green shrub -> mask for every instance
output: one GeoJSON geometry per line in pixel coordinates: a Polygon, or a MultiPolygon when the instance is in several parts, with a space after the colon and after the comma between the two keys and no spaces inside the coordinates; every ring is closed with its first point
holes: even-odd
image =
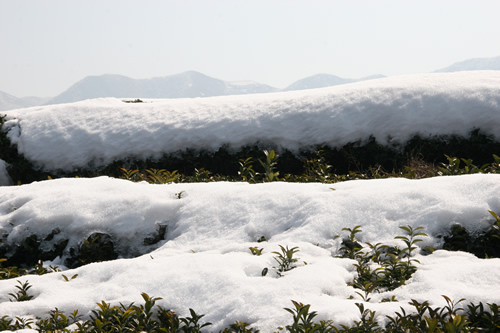
{"type": "Polygon", "coordinates": [[[285,272],[289,271],[297,267],[295,264],[298,260],[298,258],[294,258],[294,254],[300,251],[297,247],[289,248],[288,246],[284,247],[280,245],[281,252],[275,251],[271,252],[276,255],[274,258],[278,265],[277,267],[274,267],[280,276],[285,272]]]}
{"type": "Polygon", "coordinates": [[[353,281],[347,283],[362,292],[355,292],[366,302],[370,301],[369,294],[375,291],[379,292],[384,291],[393,290],[404,284],[415,273],[417,268],[413,263],[419,261],[411,257],[413,253],[417,248],[415,244],[421,241],[420,236],[426,237],[428,235],[420,231],[424,227],[418,227],[414,229],[410,226],[403,226],[399,228],[407,233],[403,236],[396,236],[395,239],[401,239],[407,247],[401,248],[388,246],[378,243],[374,245],[370,243],[366,243],[370,250],[365,252],[356,235],[362,231],[360,226],[356,226],[352,229],[346,227],[341,230],[348,231],[349,235],[343,239],[339,251],[339,257],[347,258],[356,260],[355,266],[357,274],[353,281]],[[377,268],[373,268],[375,263],[377,268]]]}
{"type": "Polygon", "coordinates": [[[119,255],[115,252],[115,248],[113,240],[111,236],[107,234],[96,232],[83,240],[77,249],[73,248],[70,249],[70,256],[65,262],[66,266],[73,268],[81,266],[90,263],[112,260],[116,259],[119,255]]]}
{"type": "MultiPolygon", "coordinates": [[[[358,308],[360,317],[351,325],[342,325],[336,326],[332,320],[315,321],[318,312],[311,310],[311,305],[292,300],[294,307],[283,309],[292,315],[292,321],[284,326],[287,331],[300,333],[304,332],[474,332],[479,331],[496,332],[500,327],[500,316],[499,305],[495,303],[471,303],[464,307],[458,307],[465,299],[454,301],[443,294],[447,306],[432,308],[428,301],[420,302],[412,299],[409,303],[415,310],[409,313],[403,308],[392,316],[387,316],[387,320],[383,327],[377,320],[376,312],[369,309],[362,303],[354,303],[358,308]]],[[[152,297],[142,292],[143,304],[135,305],[135,303],[115,305],[101,301],[86,320],[76,309],[68,315],[56,308],[48,313],[48,317],[35,319],[16,317],[15,320],[6,316],[0,317],[0,330],[37,329],[43,332],[63,331],[68,332],[171,332],[202,332],[212,324],[208,322],[202,322],[203,315],[198,314],[190,307],[188,316],[182,317],[172,311],[155,304],[161,297],[152,297]],[[73,324],[73,330],[67,329],[73,324]]],[[[33,298],[27,291],[32,287],[28,281],[18,281],[17,292],[9,294],[12,301],[28,301],[33,298]]],[[[238,320],[220,332],[224,333],[237,332],[258,332],[247,323],[238,320]]],[[[408,236],[402,236],[408,239],[408,248],[412,247],[412,240],[417,233],[417,229],[408,231],[408,236]]],[[[282,331],[283,327],[278,327],[277,331],[282,331]]]]}
{"type": "Polygon", "coordinates": [[[32,287],[26,280],[23,284],[20,280],[17,281],[19,285],[15,287],[18,289],[16,293],[9,293],[9,296],[11,296],[11,301],[21,302],[23,301],[27,301],[32,300],[33,296],[28,294],[28,290],[32,287]]]}
{"type": "Polygon", "coordinates": [[[471,235],[464,226],[457,225],[453,225],[449,235],[444,236],[444,240],[443,249],[451,251],[462,251],[471,253],[480,258],[500,258],[500,218],[494,211],[489,211],[495,220],[488,229],[476,235],[471,235]]]}

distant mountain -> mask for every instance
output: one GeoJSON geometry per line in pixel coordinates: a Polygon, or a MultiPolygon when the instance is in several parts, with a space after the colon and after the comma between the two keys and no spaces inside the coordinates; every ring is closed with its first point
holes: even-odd
{"type": "Polygon", "coordinates": [[[0,91],[0,110],[2,111],[14,109],[22,107],[20,99],[12,95],[0,91]]]}
{"type": "Polygon", "coordinates": [[[434,72],[453,72],[462,71],[485,70],[500,70],[500,56],[496,57],[490,58],[474,58],[470,59],[460,62],[455,63],[447,67],[439,69],[434,72]]]}
{"type": "Polygon", "coordinates": [[[50,98],[31,97],[27,97],[19,98],[4,92],[0,91],[0,111],[5,111],[14,109],[23,108],[34,106],[41,105],[47,102],[50,98]]]}
{"type": "MultiPolygon", "coordinates": [[[[76,83],[61,94],[51,99],[47,98],[29,97],[19,98],[0,91],[0,111],[46,104],[57,104],[74,102],[89,99],[103,97],[130,98],[187,98],[276,92],[319,88],[374,79],[386,77],[382,75],[374,75],[358,79],[344,78],[329,74],[317,74],[297,81],[282,90],[271,86],[252,81],[245,81],[233,82],[220,80],[194,71],[188,71],[175,75],[145,79],[135,79],[120,75],[108,74],[97,76],[89,76],[76,83]]],[[[491,58],[479,58],[469,59],[435,71],[436,72],[447,72],[481,70],[500,70],[500,56],[491,58]]]]}
{"type": "Polygon", "coordinates": [[[111,75],[89,76],[78,82],[65,91],[48,102],[48,104],[56,104],[73,102],[87,99],[103,97],[130,98],[190,98],[242,94],[265,93],[279,90],[270,86],[251,81],[237,82],[228,82],[218,79],[210,77],[201,73],[193,71],[189,71],[180,74],[163,77],[159,77],[148,79],[134,79],[120,75],[111,75]]]}
{"type": "Polygon", "coordinates": [[[225,90],[226,95],[243,94],[250,94],[263,93],[276,92],[281,90],[265,84],[263,84],[253,81],[234,81],[230,82],[226,81],[226,92],[225,90]]]}
{"type": "Polygon", "coordinates": [[[319,88],[355,82],[380,78],[386,77],[382,75],[375,75],[359,79],[342,78],[334,75],[326,74],[317,74],[312,76],[304,78],[293,83],[284,89],[286,91],[299,90],[319,88]]]}

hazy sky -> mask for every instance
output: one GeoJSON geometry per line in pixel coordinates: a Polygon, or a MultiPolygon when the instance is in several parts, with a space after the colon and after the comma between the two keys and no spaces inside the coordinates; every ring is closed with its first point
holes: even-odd
{"type": "Polygon", "coordinates": [[[500,56],[500,0],[494,0],[347,0],[343,1],[327,0],[175,0],[0,0],[0,90],[16,96],[55,96],[88,75],[120,74],[135,78],[146,78],[170,75],[193,70],[224,80],[253,80],[282,88],[301,78],[319,73],[326,73],[351,78],[356,78],[374,74],[395,75],[432,71],[469,58],[500,56]]]}

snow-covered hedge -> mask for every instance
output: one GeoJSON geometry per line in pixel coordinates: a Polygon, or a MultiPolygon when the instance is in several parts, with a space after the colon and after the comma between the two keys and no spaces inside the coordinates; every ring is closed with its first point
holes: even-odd
{"type": "Polygon", "coordinates": [[[4,129],[19,153],[31,163],[45,171],[52,172],[58,170],[69,172],[80,169],[102,168],[116,161],[158,159],[170,154],[189,151],[213,153],[225,146],[230,152],[259,142],[262,146],[288,150],[296,155],[302,150],[315,150],[319,145],[337,148],[356,142],[363,144],[371,137],[378,144],[385,146],[403,146],[416,135],[424,139],[446,136],[452,141],[454,136],[469,137],[471,131],[480,129],[490,142],[500,142],[500,74],[496,71],[423,74],[388,78],[311,90],[254,95],[168,100],[146,100],[142,103],[129,103],[113,98],[96,99],[69,104],[44,106],[6,112],[7,118],[4,129]]]}
{"type": "MultiPolygon", "coordinates": [[[[0,280],[0,314],[11,316],[45,316],[56,307],[67,314],[77,309],[86,316],[102,301],[114,304],[142,303],[141,293],[164,298],[157,304],[187,316],[189,307],[206,316],[205,320],[213,323],[209,330],[217,331],[237,320],[243,320],[266,332],[272,331],[281,323],[288,322],[288,315],[282,308],[292,306],[291,299],[311,305],[320,315],[319,319],[332,319],[338,324],[348,324],[360,318],[355,303],[364,302],[349,283],[357,276],[353,259],[337,258],[345,232],[341,230],[361,225],[363,232],[357,236],[364,243],[404,246],[395,236],[403,235],[400,226],[422,227],[427,235],[416,246],[441,248],[452,224],[462,225],[473,236],[491,227],[494,219],[488,211],[500,212],[500,174],[433,177],[420,180],[396,179],[364,180],[327,184],[300,184],[275,182],[263,184],[233,183],[170,184],[156,185],[102,177],[90,179],[58,179],[11,187],[0,187],[0,224],[3,245],[22,244],[30,235],[37,235],[47,249],[68,239],[61,256],[46,264],[63,266],[72,248],[78,248],[84,239],[98,232],[111,236],[120,259],[86,265],[72,270],[38,276],[32,275],[15,279],[0,280]],[[272,267],[278,266],[273,252],[280,251],[280,246],[298,247],[296,268],[278,276],[272,267]],[[32,300],[21,302],[10,302],[8,294],[14,293],[19,282],[30,281],[32,300]],[[151,246],[143,240],[156,236],[161,225],[167,226],[164,238],[151,246]],[[250,247],[262,249],[261,255],[252,255],[250,247]],[[262,276],[263,268],[269,268],[269,274],[262,276]],[[135,258],[121,258],[141,254],[135,258]]],[[[420,261],[412,278],[395,290],[372,294],[365,307],[375,310],[379,316],[392,315],[402,306],[409,311],[408,302],[428,300],[433,307],[447,305],[441,295],[446,295],[456,301],[464,297],[469,302],[498,302],[500,259],[480,259],[470,253],[439,250],[429,255],[421,255],[418,248],[412,258],[420,261]],[[394,296],[399,302],[379,302],[394,296]]]]}

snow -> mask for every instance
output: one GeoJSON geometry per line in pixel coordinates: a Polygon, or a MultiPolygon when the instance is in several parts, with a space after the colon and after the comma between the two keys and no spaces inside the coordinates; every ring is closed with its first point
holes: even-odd
{"type": "MultiPolygon", "coordinates": [[[[16,243],[33,233],[43,236],[58,228],[62,231],[56,239],[69,238],[68,249],[95,231],[110,233],[124,256],[144,254],[138,257],[91,264],[69,271],[0,281],[0,314],[12,316],[43,316],[55,308],[70,312],[77,308],[85,315],[101,300],[114,304],[136,302],[141,304],[141,292],[164,298],[158,304],[187,316],[189,307],[207,315],[204,319],[213,323],[209,330],[217,331],[237,320],[247,321],[267,333],[291,320],[282,308],[292,306],[290,299],[310,304],[322,319],[331,318],[337,323],[348,323],[357,318],[358,310],[354,303],[362,301],[347,283],[354,278],[353,260],[336,258],[344,227],[362,226],[361,241],[403,245],[393,237],[403,234],[399,226],[423,226],[429,235],[418,245],[440,247],[442,241],[439,237],[446,233],[452,224],[460,224],[473,232],[488,227],[493,222],[488,210],[500,211],[500,174],[440,177],[420,180],[394,179],[352,181],[333,184],[266,183],[262,184],[220,182],[155,185],[105,177],[49,180],[16,187],[0,187],[0,226],[8,236],[4,241],[16,243]],[[279,250],[279,245],[299,248],[299,266],[279,278],[272,268],[276,263],[271,252],[279,250]],[[8,294],[15,290],[16,280],[29,281],[34,298],[25,302],[10,302],[8,294]],[[144,246],[143,239],[155,232],[158,224],[168,225],[166,239],[155,246],[144,246]],[[264,248],[262,256],[253,256],[248,247],[264,248]],[[61,275],[79,276],[67,283],[61,275]],[[265,266],[270,270],[266,277],[260,275],[265,266]],[[264,235],[268,242],[256,242],[264,235]],[[181,199],[175,194],[184,191],[181,199]]],[[[366,306],[381,315],[390,315],[401,306],[406,307],[411,299],[428,300],[435,306],[444,306],[443,294],[455,300],[465,297],[470,302],[498,302],[500,298],[500,259],[479,259],[469,253],[440,251],[427,256],[416,255],[422,264],[408,284],[391,292],[375,294],[366,306]],[[394,295],[400,301],[395,303],[378,303],[382,299],[394,295]]],[[[62,264],[62,258],[49,264],[62,264]]]]}
{"type": "Polygon", "coordinates": [[[5,186],[12,185],[12,181],[8,173],[7,169],[8,165],[5,161],[0,159],[0,186],[5,186]]]}
{"type": "Polygon", "coordinates": [[[47,171],[63,170],[68,171],[91,166],[100,167],[126,157],[142,159],[159,157],[165,153],[173,153],[187,149],[206,149],[215,151],[225,144],[235,148],[259,142],[289,149],[293,151],[320,144],[337,146],[374,136],[379,142],[387,144],[403,143],[416,134],[427,136],[446,134],[467,135],[473,128],[480,128],[500,140],[500,73],[496,71],[423,74],[385,78],[319,89],[264,94],[185,99],[154,99],[139,103],[126,103],[116,98],[105,98],[60,105],[53,105],[8,111],[6,126],[10,130],[8,136],[26,158],[47,171]]]}
{"type": "MultiPolygon", "coordinates": [[[[400,179],[358,180],[332,184],[265,183],[257,184],[231,182],[152,185],[105,177],[48,180],[25,185],[0,187],[0,230],[5,244],[17,244],[29,235],[46,236],[59,229],[52,242],[69,239],[64,255],[44,265],[59,265],[65,271],[38,276],[32,275],[0,281],[0,314],[10,316],[44,317],[55,308],[69,313],[76,309],[87,316],[101,300],[116,305],[142,302],[141,293],[164,298],[157,304],[186,316],[190,307],[212,324],[208,331],[218,331],[237,320],[247,322],[264,332],[273,332],[278,326],[290,323],[292,317],[282,308],[293,307],[291,300],[311,305],[311,311],[318,311],[318,319],[333,319],[336,324],[348,324],[359,318],[358,303],[363,301],[348,283],[355,277],[354,260],[336,258],[345,229],[360,225],[363,231],[359,236],[363,242],[379,242],[390,245],[403,244],[395,236],[404,234],[399,226],[423,227],[428,236],[418,246],[441,247],[442,238],[453,224],[460,224],[473,233],[486,229],[494,221],[488,211],[500,212],[500,174],[477,174],[416,180],[400,179]],[[69,250],[95,231],[110,234],[120,254],[120,259],[68,269],[63,266],[69,250]],[[298,247],[298,267],[277,277],[273,252],[281,246],[298,247]],[[16,291],[17,280],[30,282],[33,300],[11,303],[8,294],[16,291]],[[160,226],[167,226],[166,239],[154,245],[145,245],[144,239],[155,234],[160,226]],[[248,247],[264,248],[262,256],[253,256],[248,247]],[[63,274],[68,277],[78,274],[74,280],[64,281],[63,274]],[[264,267],[270,270],[266,276],[260,276],[264,267]],[[268,241],[257,243],[262,235],[268,241]]],[[[291,149],[322,143],[341,144],[373,135],[383,142],[406,140],[414,134],[466,134],[471,128],[480,128],[499,138],[500,74],[488,71],[447,74],[428,74],[383,79],[315,90],[260,95],[174,100],[148,100],[144,103],[127,103],[111,98],[92,100],[71,104],[29,108],[7,112],[9,136],[27,158],[48,170],[70,170],[91,164],[98,166],[124,156],[147,157],[189,148],[216,149],[226,142],[236,147],[258,141],[270,141],[291,149]]],[[[375,293],[365,307],[376,311],[380,321],[403,307],[410,312],[409,300],[429,301],[432,306],[445,306],[443,294],[456,301],[500,303],[500,259],[480,259],[468,253],[439,250],[428,256],[416,254],[418,270],[406,284],[391,292],[375,293]],[[382,298],[397,297],[398,302],[381,303],[382,298]]],[[[5,169],[5,163],[0,162],[0,171],[5,169]]]]}

